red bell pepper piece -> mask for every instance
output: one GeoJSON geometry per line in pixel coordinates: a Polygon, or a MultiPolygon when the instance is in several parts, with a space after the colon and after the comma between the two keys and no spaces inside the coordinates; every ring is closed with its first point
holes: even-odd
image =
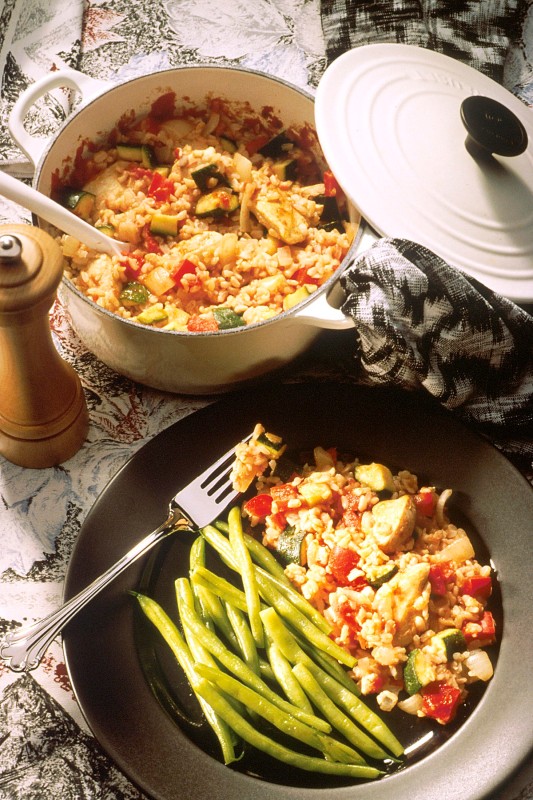
{"type": "Polygon", "coordinates": [[[150,231],[149,225],[145,225],[141,232],[143,241],[144,247],[147,252],[159,254],[162,252],[161,248],[159,244],[150,231]]]}
{"type": "Polygon", "coordinates": [[[435,494],[431,491],[423,491],[414,495],[413,498],[417,512],[424,517],[432,517],[435,511],[436,503],[436,499],[435,494]]]}
{"type": "Polygon", "coordinates": [[[454,575],[455,573],[449,562],[441,562],[430,565],[429,580],[431,588],[431,594],[435,596],[445,596],[447,591],[447,584],[454,575]]]}
{"type": "Polygon", "coordinates": [[[251,516],[257,517],[263,519],[270,514],[272,507],[272,498],[270,494],[262,493],[248,500],[244,505],[245,512],[251,516]]]}
{"type": "Polygon", "coordinates": [[[319,279],[310,276],[306,268],[300,268],[294,273],[293,278],[295,280],[301,285],[305,284],[318,286],[320,282],[319,279]]]}
{"type": "Polygon", "coordinates": [[[323,173],[323,179],[325,190],[325,196],[339,196],[342,194],[342,190],[339,185],[335,177],[332,172],[328,170],[323,173]]]}
{"type": "Polygon", "coordinates": [[[177,285],[185,274],[194,274],[196,271],[196,265],[191,261],[187,259],[183,259],[180,263],[170,274],[171,277],[174,281],[177,285]]]}
{"type": "Polygon", "coordinates": [[[437,720],[440,724],[447,724],[453,719],[457,711],[461,697],[461,693],[459,689],[442,681],[436,681],[429,684],[420,691],[423,699],[422,709],[427,717],[437,720]]]}
{"type": "Polygon", "coordinates": [[[298,494],[297,487],[288,483],[272,486],[270,491],[278,512],[286,511],[289,507],[289,502],[297,498],[298,494]]]}
{"type": "Polygon", "coordinates": [[[163,177],[160,172],[154,172],[153,176],[147,192],[148,195],[159,202],[167,202],[174,190],[174,184],[169,180],[163,177]]]}
{"type": "Polygon", "coordinates": [[[479,622],[465,622],[462,627],[462,632],[468,645],[474,644],[477,647],[484,647],[494,643],[496,636],[496,628],[494,619],[490,611],[485,611],[479,622]]]}
{"type": "Polygon", "coordinates": [[[219,328],[218,324],[215,318],[205,318],[198,316],[191,316],[188,321],[187,328],[190,332],[202,332],[217,331],[219,328]]]}
{"type": "Polygon", "coordinates": [[[270,140],[268,135],[261,135],[246,143],[246,149],[249,155],[253,155],[270,140]]]}
{"type": "Polygon", "coordinates": [[[473,576],[466,579],[461,586],[461,594],[471,596],[480,601],[486,601],[492,593],[492,580],[490,575],[488,576],[473,576]]]}
{"type": "Polygon", "coordinates": [[[273,526],[281,531],[285,530],[287,526],[287,519],[285,513],[281,512],[270,515],[270,521],[273,526]]]}
{"type": "Polygon", "coordinates": [[[342,547],[337,545],[332,550],[329,557],[328,564],[331,572],[336,581],[342,585],[348,585],[355,589],[361,589],[368,585],[367,579],[363,575],[357,576],[351,580],[349,578],[350,573],[356,568],[360,560],[358,553],[351,549],[342,547]]]}
{"type": "Polygon", "coordinates": [[[129,254],[127,258],[124,260],[125,268],[125,275],[127,279],[133,281],[138,280],[144,263],[144,259],[142,255],[129,254]],[[134,263],[131,263],[133,259],[134,263]]]}

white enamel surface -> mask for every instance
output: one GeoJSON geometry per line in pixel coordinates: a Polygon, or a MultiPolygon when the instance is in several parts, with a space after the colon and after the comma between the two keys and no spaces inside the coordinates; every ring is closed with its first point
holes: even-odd
{"type": "MultiPolygon", "coordinates": [[[[167,391],[190,394],[207,394],[227,391],[242,383],[286,365],[310,345],[322,328],[343,328],[352,326],[352,322],[324,299],[337,280],[333,277],[305,304],[259,325],[212,334],[190,334],[157,330],[126,321],[101,309],[74,289],[67,280],[62,282],[61,297],[72,324],[85,346],[101,360],[116,371],[144,384],[167,391]],[[316,317],[313,310],[315,303],[319,307],[316,317]]],[[[260,73],[213,67],[191,67],[145,76],[111,88],[88,102],[70,118],[44,152],[37,166],[36,187],[45,194],[50,194],[53,173],[62,169],[66,157],[74,153],[82,141],[103,139],[121,117],[134,109],[139,116],[148,113],[154,100],[169,91],[175,91],[177,98],[186,97],[193,103],[203,102],[208,95],[241,102],[245,97],[253,108],[273,107],[286,125],[314,125],[312,98],[303,92],[260,73]]]]}
{"type": "Polygon", "coordinates": [[[48,143],[46,139],[34,136],[25,128],[24,123],[27,112],[41,97],[56,88],[63,87],[68,87],[77,91],[81,97],[81,102],[85,103],[105,91],[111,84],[97,80],[72,69],[65,69],[60,71],[49,73],[29,86],[27,90],[20,95],[13,107],[8,122],[9,131],[14,140],[22,151],[27,155],[34,164],[38,162],[48,143]]]}
{"type": "Polygon", "coordinates": [[[464,64],[431,51],[406,45],[385,44],[359,47],[342,55],[330,65],[319,84],[315,101],[316,125],[323,151],[340,184],[368,222],[382,235],[410,239],[425,245],[453,265],[473,276],[490,288],[520,303],[533,300],[533,114],[525,105],[497,83],[464,64]],[[530,143],[524,154],[513,158],[495,157],[489,161],[474,160],[465,147],[466,131],[459,116],[462,100],[474,94],[489,96],[509,107],[525,125],[530,143]]]}

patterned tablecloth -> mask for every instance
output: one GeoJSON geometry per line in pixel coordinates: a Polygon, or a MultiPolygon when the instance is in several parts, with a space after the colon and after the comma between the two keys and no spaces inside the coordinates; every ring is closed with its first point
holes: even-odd
{"type": "MultiPolygon", "coordinates": [[[[322,17],[319,0],[226,0],[215,3],[204,0],[138,0],[134,3],[123,0],[6,0],[0,7],[0,67],[3,73],[0,160],[3,169],[19,177],[31,177],[31,168],[7,135],[4,119],[16,97],[29,83],[51,70],[69,66],[115,83],[143,73],[197,62],[239,64],[289,79],[295,84],[313,90],[339,42],[332,44],[332,25],[339,26],[339,19],[322,17]]],[[[90,412],[90,427],[86,443],[74,457],[60,467],[28,471],[0,458],[0,634],[58,607],[71,550],[88,510],[118,469],[148,440],[172,423],[206,405],[207,399],[165,394],[134,383],[110,371],[83,348],[56,303],[51,314],[51,325],[57,350],[80,374],[90,412]]],[[[39,668],[28,674],[15,674],[0,664],[0,799],[27,800],[55,796],[64,800],[88,798],[137,798],[141,796],[104,753],[85,725],[69,684],[60,639],[52,645],[39,668]]],[[[498,76],[527,103],[533,102],[533,4],[529,3],[486,3],[500,8],[503,15],[513,12],[515,36],[498,76]]],[[[351,381],[349,365],[326,336],[294,367],[296,376],[323,375],[351,381]]],[[[51,134],[68,108],[66,95],[58,91],[50,102],[40,104],[30,125],[51,134]]],[[[438,4],[413,2],[392,2],[389,26],[376,29],[382,41],[396,41],[395,24],[403,24],[409,8],[422,6],[430,22],[438,4]]],[[[533,770],[528,766],[499,793],[499,800],[533,799],[533,770]]],[[[347,3],[368,39],[376,38],[372,29],[372,3],[347,3]]],[[[0,223],[29,222],[28,212],[0,198],[0,223]]],[[[447,3],[459,7],[459,17],[472,3],[447,3]]]]}

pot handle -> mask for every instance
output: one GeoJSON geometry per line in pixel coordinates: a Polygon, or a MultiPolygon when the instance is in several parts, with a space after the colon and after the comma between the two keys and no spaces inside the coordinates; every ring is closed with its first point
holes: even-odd
{"type": "Polygon", "coordinates": [[[320,328],[337,330],[353,328],[355,324],[352,318],[330,304],[328,300],[328,295],[321,293],[311,302],[295,313],[293,318],[305,324],[310,324],[320,328]]]}
{"type": "Polygon", "coordinates": [[[95,97],[111,86],[109,82],[97,80],[73,69],[66,68],[46,75],[29,86],[20,96],[15,103],[8,121],[8,128],[13,139],[18,146],[32,162],[35,166],[49,143],[48,139],[34,136],[27,132],[24,126],[24,120],[30,108],[43,96],[55,88],[66,86],[78,91],[84,103],[95,97]]]}

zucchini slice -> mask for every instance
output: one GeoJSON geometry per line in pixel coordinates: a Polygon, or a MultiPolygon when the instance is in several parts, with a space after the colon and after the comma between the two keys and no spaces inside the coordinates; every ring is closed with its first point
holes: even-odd
{"type": "Polygon", "coordinates": [[[150,224],[150,232],[154,234],[165,236],[176,236],[178,232],[179,218],[175,215],[169,215],[156,213],[151,217],[150,224]]]}
{"type": "Polygon", "coordinates": [[[389,468],[379,463],[373,462],[369,464],[360,464],[355,467],[354,473],[356,480],[367,486],[374,491],[378,492],[386,490],[392,492],[395,490],[393,476],[389,468]]]}
{"type": "Polygon", "coordinates": [[[280,562],[285,566],[292,563],[302,565],[306,563],[305,531],[298,530],[290,526],[281,532],[278,538],[275,549],[280,562]]]}
{"type": "Polygon", "coordinates": [[[191,172],[191,176],[202,193],[205,193],[220,187],[221,186],[229,186],[228,180],[226,178],[219,170],[216,164],[211,163],[191,172]]]}
{"type": "Polygon", "coordinates": [[[416,694],[422,688],[435,680],[435,672],[432,665],[426,655],[420,649],[416,649],[410,652],[404,668],[404,683],[406,691],[410,695],[416,694]]]}
{"type": "Polygon", "coordinates": [[[337,200],[335,196],[319,195],[314,198],[318,204],[323,206],[318,227],[318,228],[328,230],[336,229],[342,232],[345,230],[343,218],[338,206],[337,200]]]}
{"type": "Polygon", "coordinates": [[[240,327],[245,325],[245,323],[241,316],[232,309],[224,307],[220,307],[213,310],[213,314],[218,324],[219,329],[222,330],[230,329],[240,327]]]}
{"type": "Polygon", "coordinates": [[[207,194],[202,195],[197,201],[195,210],[196,216],[201,217],[210,217],[208,216],[218,217],[230,214],[239,208],[239,196],[227,188],[219,188],[207,194]]]}
{"type": "Polygon", "coordinates": [[[93,193],[82,190],[73,189],[66,186],[61,195],[61,203],[75,214],[86,221],[90,221],[93,212],[95,207],[96,197],[93,193]]]}
{"type": "Polygon", "coordinates": [[[236,152],[238,148],[236,141],[229,137],[222,134],[219,138],[220,143],[227,152],[232,154],[236,152]]]}
{"type": "Polygon", "coordinates": [[[369,583],[372,588],[377,588],[390,580],[398,571],[398,566],[393,563],[388,563],[368,568],[364,572],[369,583]]]}
{"type": "Polygon", "coordinates": [[[282,156],[287,154],[296,144],[289,138],[285,132],[281,132],[275,136],[259,149],[258,152],[265,157],[272,158],[279,158],[282,156]]]}
{"type": "Polygon", "coordinates": [[[298,287],[295,291],[290,294],[285,296],[283,300],[283,310],[288,310],[292,308],[307,298],[311,293],[307,286],[303,285],[303,286],[298,287]]]}
{"type": "Polygon", "coordinates": [[[273,166],[273,171],[280,181],[295,181],[297,178],[297,160],[290,158],[277,162],[273,166]]]}
{"type": "Polygon", "coordinates": [[[445,656],[447,661],[449,661],[453,658],[453,654],[457,652],[463,652],[467,646],[463,633],[458,628],[450,628],[439,632],[433,636],[432,643],[437,646],[437,649],[445,656]]]}
{"type": "Polygon", "coordinates": [[[105,224],[101,225],[96,225],[95,228],[106,235],[112,238],[115,230],[114,226],[108,224],[105,224]]]}
{"type": "Polygon", "coordinates": [[[126,283],[119,296],[119,298],[122,304],[127,306],[134,305],[139,305],[148,301],[149,297],[149,291],[144,285],[136,281],[126,283]]]}
{"type": "Polygon", "coordinates": [[[263,446],[268,452],[268,453],[274,457],[279,457],[285,448],[282,438],[274,434],[264,432],[257,437],[255,441],[263,446]]]}
{"type": "Polygon", "coordinates": [[[138,162],[142,164],[142,166],[148,169],[152,169],[157,166],[157,160],[153,148],[148,145],[141,145],[125,143],[121,143],[117,145],[117,154],[120,159],[128,161],[138,162]]]}
{"type": "Polygon", "coordinates": [[[163,309],[151,307],[141,312],[135,319],[137,322],[148,325],[157,323],[168,319],[168,313],[163,309]]]}

